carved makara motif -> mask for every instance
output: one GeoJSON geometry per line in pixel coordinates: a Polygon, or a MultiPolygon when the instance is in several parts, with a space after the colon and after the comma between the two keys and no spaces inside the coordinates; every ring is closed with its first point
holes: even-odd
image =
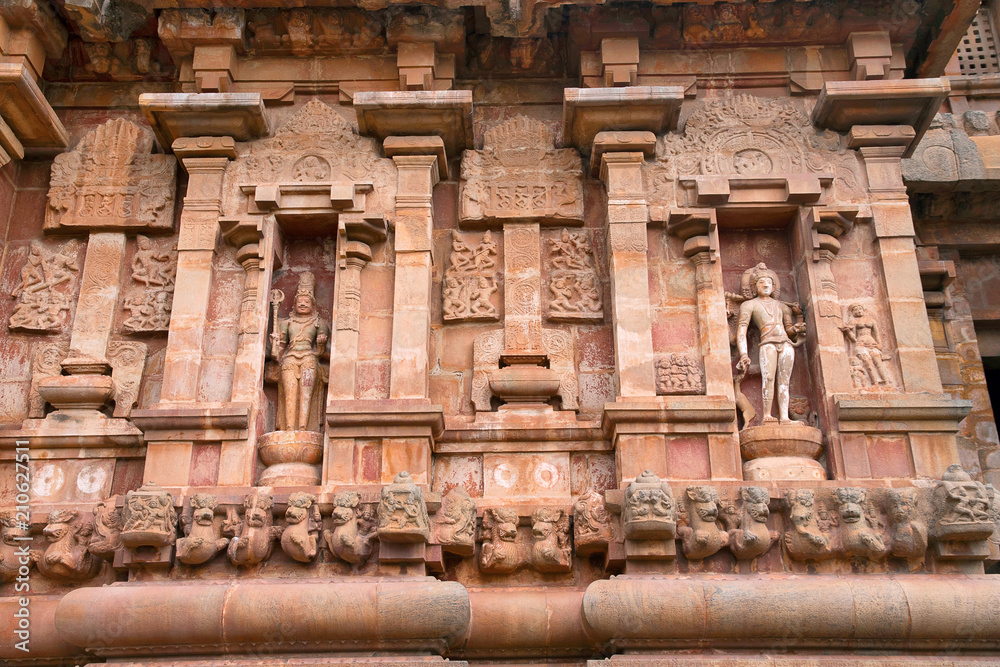
{"type": "Polygon", "coordinates": [[[173,544],[176,539],[176,527],[177,517],[173,505],[172,495],[151,482],[143,485],[139,490],[127,492],[121,513],[122,525],[120,539],[123,545],[130,548],[147,547],[161,548],[173,544]]]}
{"type": "Polygon", "coordinates": [[[674,498],[669,484],[661,481],[652,471],[646,470],[626,487],[622,512],[623,527],[626,538],[640,540],[672,540],[676,533],[676,522],[674,498]]]}
{"type": "Polygon", "coordinates": [[[44,226],[48,230],[72,228],[153,229],[170,230],[174,223],[173,209],[176,180],[176,159],[169,155],[151,155],[152,137],[148,131],[129,121],[120,118],[108,122],[88,133],[72,151],[58,155],[53,164],[44,226]]]}
{"type": "MultiPolygon", "coordinates": [[[[833,174],[837,200],[852,201],[864,196],[859,166],[853,152],[846,147],[839,134],[815,129],[802,109],[794,102],[781,98],[759,98],[749,94],[739,94],[728,98],[707,102],[688,117],[682,134],[669,133],[662,136],[657,144],[657,161],[643,166],[646,183],[668,182],[680,176],[709,175],[763,177],[782,174],[833,174]]],[[[652,203],[658,203],[671,192],[670,188],[651,187],[652,203]]],[[[712,13],[712,7],[685,5],[685,12],[712,13]]]]}
{"type": "Polygon", "coordinates": [[[541,572],[567,572],[571,570],[572,552],[570,541],[569,518],[560,508],[539,508],[533,512],[531,519],[533,542],[531,557],[533,568],[541,572]]]}
{"type": "Polygon", "coordinates": [[[763,262],[745,271],[741,277],[741,295],[726,294],[728,301],[739,303],[738,309],[729,308],[730,313],[736,315],[735,344],[738,352],[737,373],[744,375],[751,369],[748,341],[748,332],[752,323],[758,333],[758,354],[762,385],[763,422],[789,423],[790,379],[795,357],[795,349],[804,343],[806,328],[800,308],[796,304],[780,301],[781,285],[776,273],[767,268],[763,262]],[[776,392],[778,401],[778,419],[771,415],[776,392]]]}
{"type": "Polygon", "coordinates": [[[133,287],[124,299],[123,309],[130,313],[123,323],[123,330],[132,333],[163,332],[168,330],[173,297],[176,268],[176,250],[171,241],[158,243],[140,234],[137,238],[137,249],[132,261],[131,272],[133,287]]]}
{"type": "Polygon", "coordinates": [[[583,555],[607,550],[609,542],[614,539],[614,531],[611,517],[607,509],[603,495],[594,488],[589,488],[574,502],[573,511],[574,545],[578,554],[583,555]]]}
{"type": "Polygon", "coordinates": [[[551,131],[541,122],[518,116],[484,132],[484,148],[478,151],[466,150],[463,155],[461,171],[460,218],[467,221],[512,218],[527,220],[545,219],[583,221],[582,170],[578,152],[573,149],[556,149],[551,131]]]}
{"type": "Polygon", "coordinates": [[[197,565],[206,563],[229,544],[229,538],[223,536],[221,517],[217,518],[215,512],[218,505],[216,496],[208,494],[193,494],[189,499],[187,507],[180,517],[185,537],[178,539],[176,543],[176,557],[179,562],[189,565],[197,565]]]}
{"type": "Polygon", "coordinates": [[[555,321],[603,321],[602,287],[595,266],[592,246],[587,231],[571,232],[563,228],[559,238],[548,238],[550,272],[549,281],[550,299],[548,305],[548,319],[555,321]]]}
{"type": "Polygon", "coordinates": [[[260,491],[248,495],[243,499],[244,510],[242,518],[234,508],[230,509],[223,527],[225,532],[233,537],[228,546],[227,553],[230,560],[236,566],[251,566],[263,562],[271,555],[275,539],[281,535],[282,529],[273,525],[272,507],[273,499],[268,493],[260,491]]]}
{"type": "Polygon", "coordinates": [[[720,502],[716,488],[708,486],[689,486],[686,490],[686,525],[682,525],[677,528],[677,535],[681,540],[684,553],[689,560],[699,560],[711,556],[728,543],[728,533],[721,530],[719,523],[720,502]]]}
{"type": "Polygon", "coordinates": [[[785,546],[790,556],[796,560],[818,560],[828,558],[833,554],[829,537],[823,533],[818,522],[816,502],[814,492],[810,489],[789,490],[785,495],[789,521],[792,525],[784,531],[785,546]]]}
{"type": "Polygon", "coordinates": [[[701,394],[705,393],[703,374],[699,361],[691,355],[676,353],[672,353],[666,357],[655,360],[655,386],[657,395],[678,395],[701,394]]]}
{"type": "Polygon", "coordinates": [[[122,512],[116,506],[119,496],[114,495],[96,505],[93,510],[94,520],[93,533],[88,545],[89,551],[100,558],[109,562],[114,560],[115,554],[122,546],[120,535],[122,527],[122,512]]]}
{"type": "Polygon", "coordinates": [[[968,473],[964,471],[960,465],[956,464],[948,467],[941,481],[937,483],[933,492],[934,518],[933,537],[939,541],[974,541],[988,539],[995,529],[991,500],[985,485],[972,480],[968,473]]]}
{"type": "Polygon", "coordinates": [[[847,321],[840,328],[848,342],[852,379],[856,388],[861,390],[871,388],[881,391],[891,384],[889,373],[883,362],[884,357],[881,347],[881,340],[878,325],[862,304],[856,303],[850,306],[847,321]]]}
{"type": "Polygon", "coordinates": [[[322,526],[322,520],[319,507],[315,502],[315,495],[301,492],[296,492],[289,496],[287,507],[285,514],[286,526],[282,533],[280,541],[281,547],[285,554],[297,561],[307,563],[315,559],[318,552],[319,532],[322,526]]]}
{"type": "Polygon", "coordinates": [[[498,291],[497,246],[490,231],[486,231],[481,240],[474,249],[466,243],[461,233],[452,231],[452,247],[449,257],[449,265],[445,272],[442,286],[443,306],[443,320],[448,321],[499,321],[499,313],[494,298],[498,291]]]}
{"type": "Polygon", "coordinates": [[[778,536],[778,532],[769,530],[766,523],[769,517],[769,494],[767,489],[762,487],[740,487],[740,503],[736,526],[728,531],[730,549],[738,560],[747,560],[759,557],[768,551],[778,536]]]}
{"type": "Polygon", "coordinates": [[[508,508],[489,508],[483,513],[482,529],[483,533],[480,560],[480,568],[483,572],[496,573],[512,573],[522,564],[517,543],[517,532],[518,516],[515,510],[508,508]]]}
{"type": "Polygon", "coordinates": [[[63,342],[57,343],[37,343],[33,350],[31,369],[31,384],[28,401],[29,409],[28,418],[39,419],[45,417],[46,402],[37,391],[38,381],[46,377],[52,377],[60,375],[62,371],[61,362],[67,356],[68,344],[63,342]]]}
{"type": "Polygon", "coordinates": [[[434,542],[438,543],[446,551],[464,556],[469,556],[473,555],[475,548],[476,510],[475,503],[462,486],[458,486],[453,489],[442,498],[442,505],[434,517],[434,542]]]}
{"type": "Polygon", "coordinates": [[[22,513],[20,517],[14,509],[0,513],[0,583],[7,583],[13,581],[20,575],[27,577],[33,564],[39,560],[39,553],[29,549],[30,541],[23,539],[29,536],[29,527],[24,520],[26,516],[22,513]]]}
{"type": "Polygon", "coordinates": [[[891,555],[898,558],[915,559],[923,559],[928,545],[928,527],[919,510],[917,488],[904,488],[902,489],[889,489],[888,494],[888,515],[892,524],[891,537],[891,555]]]}
{"type": "Polygon", "coordinates": [[[126,418],[130,416],[132,410],[137,404],[142,377],[148,352],[148,346],[143,343],[128,341],[112,341],[108,344],[107,353],[107,359],[112,368],[112,377],[115,388],[115,405],[113,416],[119,418],[126,418]]]}
{"type": "Polygon", "coordinates": [[[58,332],[63,328],[69,316],[79,277],[78,258],[79,243],[74,238],[56,249],[48,249],[38,240],[31,242],[26,263],[21,270],[20,283],[11,294],[15,301],[14,309],[10,317],[8,326],[13,331],[36,332],[58,332]]]}
{"type": "Polygon", "coordinates": [[[360,496],[357,492],[340,492],[334,498],[334,507],[331,518],[335,529],[324,531],[324,538],[331,551],[339,558],[349,563],[356,565],[365,563],[372,553],[377,532],[374,514],[369,507],[359,512],[360,496]]]}
{"type": "Polygon", "coordinates": [[[45,576],[58,581],[75,582],[90,579],[99,573],[103,565],[102,561],[87,549],[94,527],[92,517],[82,515],[76,510],[55,510],[49,514],[48,523],[42,531],[49,543],[44,553],[37,563],[38,570],[45,576]]]}
{"type": "Polygon", "coordinates": [[[393,483],[382,487],[381,498],[378,508],[378,529],[379,539],[390,542],[417,542],[426,541],[429,537],[429,519],[421,490],[413,481],[408,471],[403,471],[394,478],[393,483]]]}
{"type": "Polygon", "coordinates": [[[876,510],[866,502],[867,496],[865,489],[854,487],[840,487],[834,490],[838,509],[839,539],[839,553],[845,556],[869,559],[877,559],[885,556],[889,551],[881,535],[877,532],[876,517],[876,510]]]}

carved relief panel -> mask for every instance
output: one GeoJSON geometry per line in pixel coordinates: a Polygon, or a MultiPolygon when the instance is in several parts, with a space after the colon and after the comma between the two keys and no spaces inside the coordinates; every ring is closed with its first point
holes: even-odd
{"type": "Polygon", "coordinates": [[[70,318],[80,273],[78,256],[80,243],[74,239],[52,249],[36,239],[29,247],[27,260],[20,273],[20,282],[11,295],[16,301],[8,324],[9,330],[33,333],[49,333],[61,331],[70,318]]]}
{"type": "Polygon", "coordinates": [[[131,284],[125,291],[125,297],[122,307],[128,314],[122,325],[123,330],[128,333],[145,333],[164,332],[168,331],[173,297],[177,257],[174,239],[153,239],[139,234],[136,240],[136,250],[131,263],[131,284]]]}
{"type": "Polygon", "coordinates": [[[552,321],[575,322],[602,322],[604,315],[603,308],[602,287],[596,268],[593,249],[588,231],[571,232],[564,228],[558,236],[545,238],[549,272],[547,318],[552,321]]]}
{"type": "Polygon", "coordinates": [[[463,234],[454,229],[452,233],[452,243],[448,267],[445,272],[442,288],[443,306],[443,317],[445,321],[499,321],[497,302],[499,272],[497,268],[497,244],[490,231],[486,231],[474,247],[465,241],[463,234]]]}

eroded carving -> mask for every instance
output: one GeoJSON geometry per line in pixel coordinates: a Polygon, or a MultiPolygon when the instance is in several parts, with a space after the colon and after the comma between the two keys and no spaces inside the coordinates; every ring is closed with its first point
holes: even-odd
{"type": "Polygon", "coordinates": [[[985,540],[994,532],[994,526],[991,503],[986,487],[982,483],[973,481],[960,465],[956,464],[948,467],[941,481],[937,483],[933,492],[934,520],[933,536],[940,541],[954,541],[959,542],[985,540]]]}
{"type": "Polygon", "coordinates": [[[227,550],[228,557],[232,564],[241,567],[253,566],[266,560],[272,553],[274,542],[282,533],[282,528],[273,525],[272,506],[273,500],[269,493],[259,491],[246,496],[243,503],[244,509],[241,517],[235,508],[230,508],[223,526],[224,532],[232,537],[227,550]]]}
{"type": "Polygon", "coordinates": [[[93,510],[94,520],[93,533],[87,547],[91,553],[106,561],[113,561],[116,553],[122,546],[120,535],[122,527],[122,512],[116,506],[119,496],[115,495],[95,505],[93,510]]]}
{"type": "Polygon", "coordinates": [[[440,545],[446,551],[464,556],[472,556],[475,548],[476,508],[475,503],[462,486],[458,486],[453,489],[442,498],[442,505],[434,517],[434,541],[440,545]]]}
{"type": "Polygon", "coordinates": [[[821,529],[818,521],[815,495],[811,489],[788,490],[785,495],[789,521],[792,526],[784,532],[784,542],[789,555],[796,560],[818,560],[829,558],[832,554],[830,539],[821,529]]]}
{"type": "Polygon", "coordinates": [[[78,510],[60,510],[51,511],[43,532],[49,544],[44,553],[37,563],[38,570],[48,578],[65,582],[76,582],[91,579],[99,573],[103,565],[102,561],[87,550],[94,526],[92,517],[82,515],[78,510]]]}
{"type": "Polygon", "coordinates": [[[45,418],[46,402],[37,391],[38,382],[43,378],[61,375],[61,362],[67,356],[68,344],[62,343],[40,343],[35,346],[32,356],[31,373],[31,384],[28,401],[29,408],[28,417],[35,419],[45,418]]]}
{"type": "Polygon", "coordinates": [[[532,513],[532,534],[534,542],[532,547],[531,558],[533,567],[540,572],[566,572],[571,570],[571,560],[572,552],[570,543],[569,518],[560,508],[539,508],[532,513]]]}
{"type": "Polygon", "coordinates": [[[22,513],[20,517],[15,510],[6,510],[0,514],[0,583],[6,583],[14,581],[18,576],[27,577],[30,573],[30,568],[39,560],[39,553],[29,548],[30,542],[26,539],[29,535],[29,527],[25,521],[27,517],[22,513]]]}
{"type": "Polygon", "coordinates": [[[176,557],[179,562],[189,565],[199,565],[209,561],[230,543],[230,539],[224,536],[221,517],[216,517],[217,497],[210,494],[193,494],[189,499],[187,509],[180,515],[185,537],[178,539],[176,543],[176,557]]]}
{"type": "Polygon", "coordinates": [[[555,321],[603,321],[602,289],[594,263],[593,250],[588,233],[584,231],[570,233],[569,229],[563,229],[559,238],[548,238],[550,272],[549,281],[550,300],[548,306],[548,319],[555,321]]]}
{"type": "Polygon", "coordinates": [[[119,418],[126,418],[130,416],[132,410],[137,404],[142,377],[148,352],[148,346],[143,343],[128,341],[113,341],[108,344],[107,353],[107,359],[112,368],[112,377],[115,387],[115,405],[113,416],[119,418]]]}
{"type": "Polygon", "coordinates": [[[769,515],[769,491],[762,487],[740,487],[740,504],[738,512],[736,526],[729,530],[729,547],[738,560],[749,560],[760,556],[767,552],[778,537],[777,531],[770,531],[767,526],[769,515]]]}
{"type": "Polygon", "coordinates": [[[724,546],[728,545],[728,533],[721,530],[719,523],[720,502],[717,491],[713,486],[689,486],[686,490],[686,525],[682,525],[677,528],[677,537],[681,539],[684,553],[689,560],[698,560],[706,558],[716,553],[724,546]]]}
{"type": "Polygon", "coordinates": [[[379,539],[391,542],[417,542],[426,541],[429,537],[429,519],[421,490],[413,481],[408,471],[403,471],[394,478],[393,483],[382,487],[381,500],[378,509],[378,529],[379,539]]]}
{"type": "Polygon", "coordinates": [[[373,540],[378,536],[374,514],[370,507],[359,511],[360,495],[355,492],[343,492],[337,494],[334,499],[335,506],[332,513],[332,522],[335,527],[332,531],[328,530],[324,531],[324,538],[329,548],[338,558],[355,565],[364,564],[373,552],[373,540]]]}
{"type": "Polygon", "coordinates": [[[607,509],[603,495],[594,488],[589,488],[574,501],[573,510],[574,545],[578,554],[585,555],[599,551],[607,551],[609,542],[613,540],[614,536],[613,524],[607,509]]]}
{"type": "Polygon", "coordinates": [[[291,10],[257,9],[248,12],[247,23],[248,42],[250,49],[261,55],[284,55],[305,56],[361,54],[381,53],[385,48],[384,23],[381,14],[354,8],[300,8],[291,10]]]}
{"type": "Polygon", "coordinates": [[[926,521],[918,510],[918,500],[917,489],[911,488],[889,489],[888,494],[888,515],[892,523],[891,540],[891,555],[897,558],[914,559],[923,559],[928,545],[928,529],[926,521]]]}
{"type": "Polygon", "coordinates": [[[449,257],[449,265],[445,272],[442,288],[443,296],[443,317],[445,321],[495,321],[499,319],[499,313],[493,297],[497,292],[498,272],[496,268],[497,246],[490,231],[486,231],[474,250],[466,243],[461,233],[452,231],[452,248],[449,257]]]}
{"type": "Polygon", "coordinates": [[[164,332],[168,330],[172,305],[176,268],[176,247],[163,248],[164,243],[156,243],[147,237],[140,235],[137,238],[137,249],[132,261],[131,276],[136,286],[124,300],[122,308],[130,313],[123,323],[123,329],[130,333],[164,332]]]}
{"type": "Polygon", "coordinates": [[[871,559],[881,558],[887,554],[888,550],[882,537],[878,534],[875,519],[876,510],[867,503],[867,494],[864,488],[850,487],[840,487],[835,490],[834,497],[837,503],[839,519],[839,547],[838,551],[844,556],[871,559]]]}
{"type": "Polygon", "coordinates": [[[165,491],[155,484],[150,482],[143,485],[139,490],[127,492],[121,513],[122,525],[120,539],[123,545],[130,548],[149,547],[160,548],[174,544],[176,537],[176,526],[177,518],[171,494],[165,491]]]}
{"type": "Polygon", "coordinates": [[[623,526],[626,538],[633,539],[670,540],[674,538],[676,533],[676,523],[674,499],[669,483],[661,482],[652,471],[646,470],[625,488],[622,516],[623,526]]]}
{"type": "Polygon", "coordinates": [[[56,249],[48,249],[39,241],[33,241],[29,247],[29,255],[20,275],[21,281],[12,293],[15,303],[8,325],[11,330],[44,333],[61,331],[68,318],[77,285],[79,270],[77,263],[79,243],[73,239],[56,249]]]}
{"type": "Polygon", "coordinates": [[[655,378],[656,394],[661,395],[679,395],[704,394],[705,390],[702,370],[699,361],[691,355],[677,353],[673,353],[665,358],[655,360],[655,378]]]}
{"type": "Polygon", "coordinates": [[[518,516],[515,510],[508,508],[487,508],[483,514],[482,527],[483,534],[480,561],[480,568],[483,572],[496,573],[512,573],[521,565],[517,542],[517,532],[518,516]]]}
{"type": "Polygon", "coordinates": [[[852,378],[857,389],[873,388],[881,390],[890,383],[890,377],[884,364],[878,325],[862,304],[856,303],[849,307],[849,316],[846,323],[840,327],[848,341],[852,378]]]}
{"type": "Polygon", "coordinates": [[[53,163],[44,227],[48,230],[72,228],[170,230],[174,223],[173,211],[176,182],[176,159],[169,155],[151,155],[152,137],[148,131],[129,121],[119,118],[102,125],[87,134],[72,151],[58,155],[53,163]]]}
{"type": "Polygon", "coordinates": [[[319,507],[315,502],[316,498],[311,494],[300,492],[294,492],[289,497],[285,515],[286,525],[281,535],[280,544],[285,554],[297,561],[306,563],[313,562],[318,552],[319,532],[322,526],[322,520],[319,507]]]}
{"type": "Polygon", "coordinates": [[[484,149],[477,151],[466,150],[463,154],[461,171],[460,216],[463,221],[514,218],[528,220],[562,220],[583,221],[582,170],[578,152],[573,149],[555,149],[552,132],[541,122],[518,116],[484,132],[484,149]]]}

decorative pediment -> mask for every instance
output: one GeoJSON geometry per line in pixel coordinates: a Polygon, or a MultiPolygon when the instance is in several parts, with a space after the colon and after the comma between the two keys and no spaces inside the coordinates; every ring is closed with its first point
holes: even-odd
{"type": "Polygon", "coordinates": [[[551,129],[539,121],[518,116],[484,132],[484,148],[478,151],[466,150],[463,155],[461,174],[463,181],[462,186],[460,215],[463,222],[484,221],[513,218],[583,224],[583,200],[582,171],[579,153],[574,149],[556,149],[551,129]]]}
{"type": "Polygon", "coordinates": [[[176,159],[172,156],[151,154],[152,136],[148,131],[129,121],[120,118],[108,122],[89,132],[72,151],[57,156],[52,167],[45,222],[45,229],[50,231],[72,229],[87,231],[103,229],[147,231],[172,229],[174,220],[173,210],[176,180],[176,159]]]}

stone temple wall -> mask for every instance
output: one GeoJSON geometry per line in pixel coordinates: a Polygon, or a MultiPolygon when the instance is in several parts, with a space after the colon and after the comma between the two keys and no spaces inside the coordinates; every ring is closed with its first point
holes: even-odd
{"type": "Polygon", "coordinates": [[[993,228],[1000,180],[1000,127],[992,77],[960,75],[952,58],[977,7],[941,1],[558,4],[554,2],[387,3],[149,2],[21,0],[0,7],[0,330],[0,663],[14,667],[114,664],[142,667],[307,667],[444,663],[644,666],[997,664],[1000,647],[1000,449],[989,392],[1000,357],[999,237],[993,228]]]}

